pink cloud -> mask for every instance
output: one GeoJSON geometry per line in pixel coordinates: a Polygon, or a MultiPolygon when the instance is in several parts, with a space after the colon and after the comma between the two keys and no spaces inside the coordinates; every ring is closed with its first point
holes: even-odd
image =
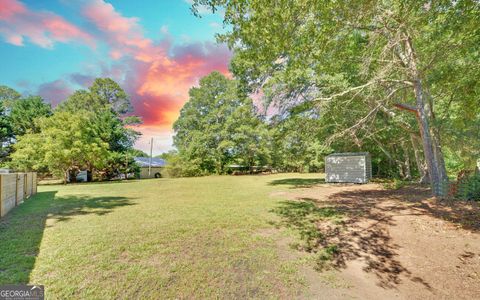
{"type": "Polygon", "coordinates": [[[19,46],[24,45],[24,39],[28,38],[32,43],[44,48],[52,48],[56,42],[60,42],[65,43],[75,41],[81,42],[93,47],[95,44],[92,36],[82,30],[54,13],[46,11],[34,11],[29,9],[19,1],[15,0],[2,0],[0,4],[0,33],[8,43],[19,46]]]}
{"type": "Polygon", "coordinates": [[[200,78],[216,70],[228,75],[228,64],[231,54],[225,45],[215,45],[210,42],[186,45],[182,47],[177,47],[167,52],[172,52],[173,56],[168,56],[158,57],[150,62],[146,62],[135,60],[130,63],[133,70],[127,77],[125,81],[130,83],[128,90],[132,97],[132,103],[137,113],[143,116],[145,124],[158,126],[171,125],[175,121],[178,116],[180,109],[188,99],[188,91],[192,86],[197,84],[200,78]],[[145,106],[145,102],[149,104],[149,107],[145,106]]]}
{"type": "Polygon", "coordinates": [[[8,20],[17,14],[25,13],[27,10],[24,5],[16,0],[2,0],[0,3],[0,19],[4,19],[8,20]]]}
{"type": "Polygon", "coordinates": [[[171,37],[165,32],[166,38],[159,42],[155,42],[145,37],[138,18],[123,16],[110,4],[102,0],[90,0],[81,9],[82,14],[93,24],[110,47],[110,57],[115,60],[119,60],[119,64],[114,64],[108,72],[103,71],[104,76],[113,76],[120,78],[119,74],[114,74],[115,66],[122,65],[124,87],[131,96],[135,113],[143,117],[146,126],[160,126],[171,125],[178,115],[179,110],[188,98],[188,91],[190,87],[198,82],[199,78],[215,70],[228,74],[228,64],[231,54],[227,47],[209,42],[203,43],[194,43],[172,47],[171,37]]]}
{"type": "Polygon", "coordinates": [[[110,54],[113,59],[118,59],[125,55],[133,54],[139,49],[145,49],[151,45],[151,41],[143,36],[142,28],[138,24],[138,18],[130,17],[125,17],[116,11],[112,5],[101,0],[90,0],[81,10],[83,15],[95,25],[112,49],[110,54]]]}

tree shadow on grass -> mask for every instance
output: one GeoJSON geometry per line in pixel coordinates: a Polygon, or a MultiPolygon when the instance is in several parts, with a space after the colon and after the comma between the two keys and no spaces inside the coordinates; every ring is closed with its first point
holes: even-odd
{"type": "Polygon", "coordinates": [[[274,208],[272,211],[280,217],[280,221],[272,223],[278,228],[281,227],[286,227],[292,229],[298,233],[302,244],[296,244],[294,245],[297,249],[309,252],[317,252],[321,249],[327,248],[331,246],[326,236],[327,232],[320,229],[321,223],[329,223],[336,224],[341,220],[342,214],[334,207],[329,206],[323,207],[319,207],[313,202],[307,199],[303,199],[300,201],[281,201],[278,207],[274,208]]]}
{"type": "Polygon", "coordinates": [[[400,246],[393,242],[388,230],[388,226],[395,226],[394,215],[417,215],[432,214],[431,210],[425,209],[420,199],[424,199],[427,193],[424,189],[405,191],[399,195],[399,191],[367,190],[359,190],[338,192],[333,194],[326,199],[302,198],[296,200],[280,202],[280,206],[273,210],[281,219],[276,225],[291,228],[298,233],[303,244],[299,249],[316,255],[316,269],[321,270],[331,267],[338,269],[346,268],[348,262],[359,259],[365,262],[364,272],[375,274],[378,280],[377,284],[384,288],[393,288],[400,283],[403,276],[414,282],[422,284],[426,289],[431,290],[431,286],[421,278],[411,273],[398,259],[397,252],[400,246]],[[392,201],[392,197],[398,200],[409,201],[408,205],[398,205],[398,202],[392,201]]]}
{"type": "Polygon", "coordinates": [[[269,185],[277,186],[278,185],[285,185],[292,186],[289,188],[308,188],[312,187],[316,185],[325,183],[325,180],[322,178],[285,178],[287,179],[282,179],[274,180],[269,183],[269,185]]]}
{"type": "Polygon", "coordinates": [[[78,215],[93,215],[102,216],[111,212],[115,209],[124,206],[134,205],[130,198],[122,197],[101,197],[79,196],[57,197],[55,191],[49,192],[41,192],[30,198],[21,205],[13,210],[0,221],[0,284],[24,284],[29,282],[30,274],[35,264],[47,219],[53,219],[57,222],[66,222],[78,215]]]}

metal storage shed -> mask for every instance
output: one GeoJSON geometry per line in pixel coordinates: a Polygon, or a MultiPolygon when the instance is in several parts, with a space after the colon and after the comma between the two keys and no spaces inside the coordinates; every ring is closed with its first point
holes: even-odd
{"type": "Polygon", "coordinates": [[[366,152],[360,152],[356,153],[336,153],[329,155],[325,158],[325,164],[326,182],[351,183],[367,183],[372,176],[371,159],[370,154],[366,152]]]}

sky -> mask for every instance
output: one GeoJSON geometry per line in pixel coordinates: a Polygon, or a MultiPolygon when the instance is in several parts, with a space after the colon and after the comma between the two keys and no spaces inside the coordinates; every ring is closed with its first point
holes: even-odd
{"type": "Polygon", "coordinates": [[[188,99],[188,89],[197,84],[200,78],[215,70],[227,74],[231,53],[226,46],[215,43],[215,33],[224,32],[221,11],[214,14],[205,9],[200,9],[201,18],[193,16],[190,10],[191,0],[144,0],[140,1],[86,0],[0,0],[0,85],[8,85],[23,94],[39,95],[54,106],[69,96],[73,91],[88,87],[96,77],[109,77],[118,82],[130,96],[135,115],[142,117],[144,123],[137,128],[143,135],[136,144],[136,148],[149,152],[149,139],[154,138],[154,155],[172,149],[172,124],[177,119],[180,109],[188,99]]]}

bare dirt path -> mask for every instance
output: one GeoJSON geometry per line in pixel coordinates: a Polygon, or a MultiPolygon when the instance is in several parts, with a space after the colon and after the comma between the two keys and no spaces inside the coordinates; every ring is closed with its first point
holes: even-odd
{"type": "Polygon", "coordinates": [[[313,203],[318,207],[333,207],[344,214],[344,218],[340,228],[319,225],[319,230],[323,232],[326,244],[338,244],[338,250],[333,259],[333,271],[315,271],[311,268],[304,268],[303,272],[308,282],[310,289],[304,298],[327,299],[480,299],[480,211],[478,203],[458,202],[448,202],[432,199],[425,188],[414,186],[406,187],[399,190],[386,190],[379,184],[355,185],[340,185],[319,184],[308,187],[294,188],[281,196],[291,200],[313,203]]]}

